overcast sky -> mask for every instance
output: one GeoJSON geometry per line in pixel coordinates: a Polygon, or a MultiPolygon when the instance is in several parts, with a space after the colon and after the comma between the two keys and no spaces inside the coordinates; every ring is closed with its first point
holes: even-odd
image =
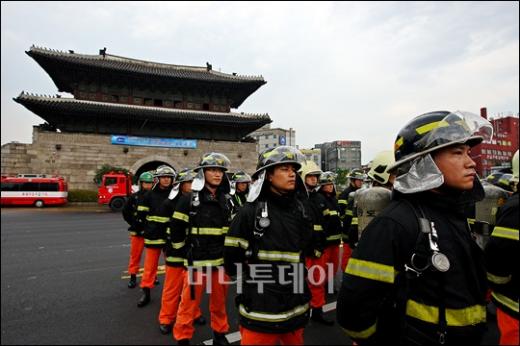
{"type": "Polygon", "coordinates": [[[378,151],[391,149],[398,130],[414,116],[433,110],[464,110],[476,113],[485,105],[490,115],[519,113],[519,2],[436,2],[364,3],[193,3],[1,2],[1,144],[13,141],[31,143],[33,126],[44,121],[13,100],[22,90],[40,94],[57,94],[57,88],[41,67],[24,52],[34,45],[86,54],[98,54],[99,48],[108,47],[106,53],[164,63],[203,66],[209,61],[217,71],[247,75],[262,75],[267,83],[245,101],[238,110],[247,113],[268,113],[273,121],[272,126],[296,129],[296,143],[302,148],[310,148],[319,143],[336,140],[362,140],[362,162],[367,163],[378,151]]]}

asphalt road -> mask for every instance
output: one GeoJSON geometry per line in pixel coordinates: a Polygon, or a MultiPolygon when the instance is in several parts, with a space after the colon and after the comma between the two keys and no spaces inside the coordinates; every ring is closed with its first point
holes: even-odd
{"type": "MultiPolygon", "coordinates": [[[[160,285],[152,291],[152,302],[144,308],[137,308],[136,304],[140,296],[140,289],[128,289],[126,275],[129,247],[129,241],[125,223],[120,214],[113,213],[104,208],[70,207],[37,209],[29,208],[1,208],[1,314],[2,344],[176,344],[172,337],[160,335],[157,318],[160,307],[160,285]]],[[[348,338],[338,326],[328,327],[309,324],[305,332],[305,344],[352,344],[348,338]]],[[[239,344],[237,313],[233,303],[234,291],[234,286],[229,291],[227,310],[231,328],[229,338],[239,344]]],[[[198,328],[191,343],[200,344],[212,339],[211,328],[207,325],[198,328]]],[[[328,299],[327,317],[335,319],[335,298],[332,294],[328,299]]],[[[209,321],[207,296],[202,303],[203,313],[209,321]]],[[[164,277],[159,276],[161,283],[164,277]]]]}
{"type": "MultiPolygon", "coordinates": [[[[110,212],[107,208],[83,206],[63,208],[1,208],[1,314],[2,344],[150,344],[156,345],[176,344],[171,336],[160,335],[157,318],[160,307],[160,297],[161,285],[152,291],[152,302],[144,308],[137,308],[136,304],[140,296],[140,289],[127,289],[126,273],[129,251],[129,241],[127,227],[120,214],[110,212]]],[[[322,345],[353,344],[339,326],[328,327],[311,324],[305,329],[305,343],[322,345]]],[[[234,287],[230,287],[227,306],[228,316],[231,328],[227,338],[239,345],[238,321],[234,303],[234,287]]],[[[212,337],[210,326],[206,325],[198,328],[191,344],[208,344],[212,337]]],[[[496,325],[491,317],[490,327],[483,344],[496,344],[497,337],[496,325]]],[[[335,295],[327,297],[326,316],[335,320],[335,295]]],[[[202,304],[202,312],[209,322],[208,304],[206,296],[202,304]]]]}

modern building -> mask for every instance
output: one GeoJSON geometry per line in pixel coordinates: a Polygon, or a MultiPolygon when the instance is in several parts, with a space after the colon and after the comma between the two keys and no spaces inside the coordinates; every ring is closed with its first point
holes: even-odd
{"type": "Polygon", "coordinates": [[[247,135],[272,121],[269,116],[232,111],[240,106],[249,96],[266,83],[262,76],[242,76],[235,73],[228,74],[214,71],[209,63],[202,67],[158,63],[107,54],[105,47],[96,55],[81,54],[73,51],[64,52],[32,46],[26,53],[48,73],[60,92],[70,93],[73,97],[35,95],[23,92],[14,100],[45,120],[44,124],[34,127],[32,144],[9,143],[2,146],[1,175],[24,173],[38,173],[59,174],[66,178],[71,189],[95,189],[93,180],[96,170],[105,164],[128,168],[136,175],[162,164],[168,164],[177,170],[186,167],[194,167],[204,153],[212,151],[221,152],[228,156],[232,164],[232,168],[254,171],[257,158],[256,143],[247,135]]]}
{"type": "Polygon", "coordinates": [[[319,166],[317,167],[321,167],[322,162],[321,157],[321,151],[322,150],[314,148],[316,149],[300,149],[303,155],[304,154],[307,161],[313,161],[319,166]]]}
{"type": "Polygon", "coordinates": [[[283,145],[292,146],[296,146],[295,135],[295,131],[291,127],[289,130],[280,128],[271,128],[269,124],[262,127],[249,135],[251,137],[255,139],[257,143],[257,153],[259,153],[267,149],[268,149],[283,145]]]}
{"type": "MultiPolygon", "coordinates": [[[[490,119],[494,132],[493,137],[491,141],[486,141],[472,149],[471,154],[477,165],[477,172],[481,177],[485,177],[498,167],[511,168],[511,161],[514,154],[519,147],[519,119],[518,114],[516,116],[512,115],[496,117],[490,119]]],[[[481,108],[480,112],[482,117],[488,119],[487,108],[481,108]]]]}
{"type": "Polygon", "coordinates": [[[354,168],[359,168],[361,165],[361,141],[340,140],[324,143],[315,145],[315,148],[321,149],[321,159],[322,163],[321,166],[324,171],[332,171],[334,172],[339,169],[343,169],[350,170],[354,168]]]}

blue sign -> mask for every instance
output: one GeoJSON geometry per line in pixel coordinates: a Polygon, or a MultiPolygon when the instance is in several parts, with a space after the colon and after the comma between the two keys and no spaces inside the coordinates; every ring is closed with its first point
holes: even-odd
{"type": "Polygon", "coordinates": [[[279,144],[281,145],[285,145],[286,143],[286,137],[284,136],[279,136],[279,144]]]}
{"type": "Polygon", "coordinates": [[[193,149],[197,148],[197,140],[179,139],[166,138],[146,137],[129,136],[121,135],[111,135],[111,144],[121,145],[138,146],[166,147],[173,148],[184,148],[193,149]]]}

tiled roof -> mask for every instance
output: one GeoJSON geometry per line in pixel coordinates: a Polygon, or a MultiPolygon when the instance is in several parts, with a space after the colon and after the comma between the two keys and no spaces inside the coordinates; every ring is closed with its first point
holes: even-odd
{"type": "Polygon", "coordinates": [[[98,114],[102,113],[108,115],[130,115],[142,118],[153,118],[166,120],[179,121],[205,122],[212,124],[236,123],[238,125],[242,124],[257,123],[262,125],[272,122],[268,114],[252,114],[231,112],[227,113],[178,109],[159,107],[134,105],[83,100],[71,98],[56,97],[41,95],[36,95],[23,92],[13,100],[27,107],[31,105],[43,105],[49,108],[71,111],[80,114],[85,112],[98,114]]]}
{"type": "Polygon", "coordinates": [[[108,54],[100,55],[102,54],[95,55],[79,54],[72,51],[66,52],[33,46],[26,53],[35,59],[44,56],[59,61],[66,62],[70,62],[82,65],[96,67],[100,67],[113,70],[140,73],[160,76],[207,81],[238,83],[258,82],[264,85],[265,82],[262,76],[247,76],[223,73],[204,67],[178,65],[161,63],[147,61],[129,58],[108,54]]]}

